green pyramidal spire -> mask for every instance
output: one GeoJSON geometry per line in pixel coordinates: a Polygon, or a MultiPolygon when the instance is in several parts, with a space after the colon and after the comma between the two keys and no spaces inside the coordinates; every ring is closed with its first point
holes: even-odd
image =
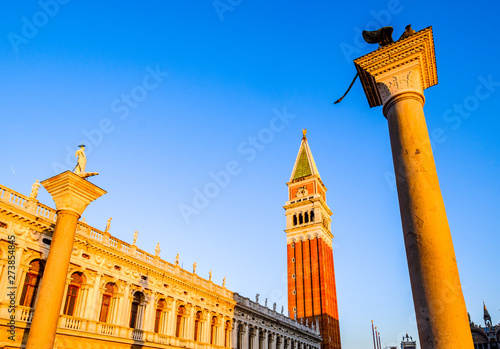
{"type": "Polygon", "coordinates": [[[290,181],[291,181],[312,175],[319,175],[316,165],[308,144],[306,136],[306,130],[303,130],[303,136],[302,140],[292,174],[290,181]]]}

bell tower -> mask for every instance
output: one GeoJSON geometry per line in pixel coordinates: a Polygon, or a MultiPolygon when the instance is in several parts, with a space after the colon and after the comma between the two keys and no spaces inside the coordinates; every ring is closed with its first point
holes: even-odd
{"type": "Polygon", "coordinates": [[[288,194],[289,198],[284,207],[286,219],[288,286],[288,306],[291,317],[303,322],[318,323],[323,339],[321,349],[341,349],[341,344],[333,258],[332,241],[333,237],[330,226],[332,213],[326,202],[326,188],[322,181],[308,144],[306,136],[306,130],[303,130],[303,137],[288,186],[288,194]]]}

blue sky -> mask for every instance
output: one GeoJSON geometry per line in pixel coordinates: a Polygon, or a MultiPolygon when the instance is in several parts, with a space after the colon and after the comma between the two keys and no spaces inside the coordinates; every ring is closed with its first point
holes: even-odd
{"type": "MultiPolygon", "coordinates": [[[[103,230],[108,218],[113,217],[111,233],[131,243],[134,230],[139,230],[138,246],[151,253],[160,241],[163,258],[173,263],[176,253],[187,270],[196,260],[198,274],[207,276],[211,269],[216,283],[227,275],[227,287],[253,299],[256,293],[286,307],[286,252],[284,204],[287,199],[286,187],[300,143],[302,128],[307,128],[309,143],[325,185],[329,204],[333,212],[334,254],[342,343],[345,348],[365,348],[371,345],[370,319],[375,321],[382,334],[382,345],[394,345],[405,332],[417,336],[386,122],[380,107],[370,109],[358,80],[341,105],[332,105],[344,92],[355,73],[352,60],[377,48],[363,43],[359,31],[392,24],[396,39],[409,23],[417,30],[433,25],[439,84],[425,91],[425,111],[468,310],[476,323],[482,322],[482,301],[486,302],[494,322],[500,321],[498,232],[500,150],[498,109],[500,98],[499,48],[496,23],[500,7],[497,1],[466,3],[399,0],[345,2],[187,1],[167,2],[95,1],[62,1],[4,2],[0,5],[0,111],[3,122],[0,183],[27,195],[35,179],[43,180],[75,165],[74,151],[83,140],[87,145],[87,170],[101,173],[91,181],[109,192],[85,210],[86,222],[103,230]],[[197,193],[207,188],[212,197],[195,202],[197,193]],[[274,132],[267,132],[278,117],[285,122],[274,132]],[[221,171],[233,173],[218,185],[214,178],[225,178],[221,171]]],[[[46,192],[40,189],[39,200],[54,205],[46,192]]]]}

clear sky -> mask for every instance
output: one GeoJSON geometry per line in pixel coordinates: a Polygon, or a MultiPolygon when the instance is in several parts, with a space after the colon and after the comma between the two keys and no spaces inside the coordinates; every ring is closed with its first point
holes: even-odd
{"type": "MultiPolygon", "coordinates": [[[[404,333],[417,337],[387,126],[380,107],[370,109],[358,80],[342,103],[334,106],[333,101],[342,95],[356,73],[352,60],[377,48],[361,41],[360,30],[392,25],[397,39],[409,22],[417,30],[433,25],[439,84],[425,91],[425,111],[434,146],[435,160],[452,233],[466,304],[474,322],[482,324],[482,301],[486,302],[494,323],[500,322],[499,234],[500,160],[499,120],[500,86],[498,24],[499,1],[451,2],[397,0],[352,2],[231,0],[209,1],[43,1],[37,2],[4,1],[0,5],[0,104],[2,139],[0,183],[27,195],[35,179],[42,180],[75,166],[74,152],[82,141],[87,144],[87,170],[101,173],[90,180],[109,192],[88,207],[84,215],[88,223],[103,230],[108,218],[112,216],[111,234],[130,243],[135,230],[139,231],[138,246],[152,253],[157,242],[161,244],[161,257],[173,263],[176,253],[187,270],[196,261],[199,275],[208,277],[210,269],[217,284],[227,275],[227,288],[254,299],[256,293],[286,308],[286,250],[284,204],[287,199],[286,186],[299,148],[303,127],[308,129],[309,144],[328,192],[326,197],[333,212],[334,256],[343,348],[371,348],[371,319],[381,330],[383,346],[396,344],[404,333]],[[268,132],[271,123],[279,114],[284,121],[276,132],[268,132]],[[197,193],[207,190],[211,197],[202,200],[197,193]]],[[[53,207],[53,202],[43,188],[38,199],[53,207]]]]}

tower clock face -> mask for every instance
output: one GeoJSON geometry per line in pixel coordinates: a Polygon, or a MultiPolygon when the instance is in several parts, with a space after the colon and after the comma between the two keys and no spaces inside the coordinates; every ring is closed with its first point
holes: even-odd
{"type": "Polygon", "coordinates": [[[306,186],[299,188],[296,194],[296,197],[300,197],[308,194],[308,190],[307,190],[306,186]]]}

